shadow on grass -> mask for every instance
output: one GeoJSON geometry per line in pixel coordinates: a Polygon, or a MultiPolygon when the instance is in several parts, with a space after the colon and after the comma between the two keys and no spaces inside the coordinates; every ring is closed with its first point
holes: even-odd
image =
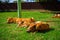
{"type": "MultiPolygon", "coordinates": [[[[54,30],[54,28],[50,28],[49,30],[39,31],[41,30],[37,31],[36,30],[31,33],[35,33],[33,32],[42,33],[46,33],[54,30]]],[[[29,31],[28,33],[30,33],[29,31]]]]}
{"type": "Polygon", "coordinates": [[[39,31],[36,32],[40,33],[46,33],[54,30],[54,28],[50,28],[49,30],[39,31]]]}

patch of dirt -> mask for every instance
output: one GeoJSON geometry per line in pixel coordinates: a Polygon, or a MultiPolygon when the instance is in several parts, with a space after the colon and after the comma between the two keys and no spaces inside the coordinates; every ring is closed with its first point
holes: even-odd
{"type": "Polygon", "coordinates": [[[24,11],[33,11],[38,12],[36,11],[43,12],[52,12],[50,10],[40,9],[31,9],[27,10],[24,11]]]}

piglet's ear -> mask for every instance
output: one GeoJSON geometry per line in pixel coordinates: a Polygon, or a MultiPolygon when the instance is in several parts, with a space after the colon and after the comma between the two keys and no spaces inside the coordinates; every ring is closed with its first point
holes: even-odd
{"type": "Polygon", "coordinates": [[[32,16],[30,19],[34,19],[32,16]]]}
{"type": "Polygon", "coordinates": [[[33,17],[30,19],[35,19],[33,17]]]}

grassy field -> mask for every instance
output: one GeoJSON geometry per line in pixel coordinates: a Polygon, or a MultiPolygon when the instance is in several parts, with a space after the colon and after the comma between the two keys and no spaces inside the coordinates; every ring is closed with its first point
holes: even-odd
{"type": "Polygon", "coordinates": [[[50,25],[50,28],[54,29],[44,33],[38,32],[31,33],[33,32],[30,33],[27,33],[26,30],[26,28],[17,28],[17,24],[7,24],[6,21],[8,17],[18,17],[17,14],[17,12],[0,12],[0,40],[60,40],[60,19],[58,18],[52,18],[53,15],[55,15],[50,12],[42,12],[44,13],[37,11],[22,11],[21,17],[22,16],[24,18],[29,18],[34,17],[34,18],[37,22],[38,20],[43,21],[52,21],[47,23],[51,24],[50,25]]]}

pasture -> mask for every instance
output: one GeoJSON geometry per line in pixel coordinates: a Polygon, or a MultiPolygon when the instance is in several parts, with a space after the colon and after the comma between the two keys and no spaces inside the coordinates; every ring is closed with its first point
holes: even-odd
{"type": "Polygon", "coordinates": [[[22,18],[28,18],[35,17],[33,18],[37,21],[41,20],[39,21],[48,21],[48,22],[50,26],[50,28],[52,28],[50,31],[42,33],[43,32],[32,32],[34,33],[30,32],[32,33],[27,33],[26,30],[26,28],[19,28],[18,29],[17,24],[12,23],[14,24],[7,24],[6,22],[8,17],[18,17],[17,14],[18,16],[17,12],[0,12],[0,40],[60,40],[60,19],[58,18],[52,18],[53,15],[55,15],[51,12],[46,12],[32,11],[23,11],[23,9],[21,14],[22,18]]]}

